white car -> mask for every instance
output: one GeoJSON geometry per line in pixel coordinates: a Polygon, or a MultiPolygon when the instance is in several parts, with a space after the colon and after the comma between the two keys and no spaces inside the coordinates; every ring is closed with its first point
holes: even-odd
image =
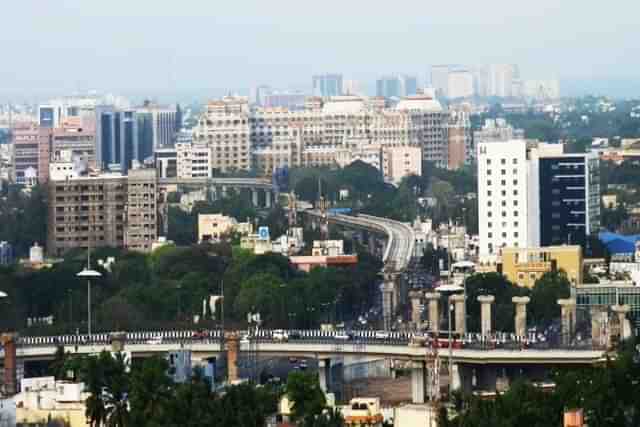
{"type": "Polygon", "coordinates": [[[162,336],[157,336],[152,338],[147,341],[147,344],[153,345],[162,344],[163,340],[162,336]]]}
{"type": "Polygon", "coordinates": [[[375,338],[378,339],[389,339],[390,337],[390,333],[386,331],[376,331],[375,334],[375,338]]]}
{"type": "Polygon", "coordinates": [[[276,341],[288,341],[288,334],[286,331],[282,330],[274,330],[272,333],[272,338],[276,341]]]}

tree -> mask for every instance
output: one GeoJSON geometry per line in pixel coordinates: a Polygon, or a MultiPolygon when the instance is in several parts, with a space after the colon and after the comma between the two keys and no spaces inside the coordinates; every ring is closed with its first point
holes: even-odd
{"type": "Polygon", "coordinates": [[[337,408],[331,408],[314,418],[308,418],[303,421],[302,427],[344,427],[344,418],[341,413],[337,408]]]}
{"type": "Polygon", "coordinates": [[[540,279],[536,280],[535,284],[531,292],[531,299],[529,306],[531,317],[536,325],[540,325],[546,327],[550,325],[552,321],[560,317],[560,308],[557,302],[558,299],[569,298],[570,294],[570,283],[564,271],[560,270],[545,273],[540,279]]]}
{"type": "Polygon", "coordinates": [[[320,387],[318,376],[314,374],[297,371],[289,372],[286,387],[286,393],[289,399],[293,402],[292,409],[292,420],[299,421],[311,422],[322,413],[326,406],[326,402],[324,394],[320,387]]]}
{"type": "Polygon", "coordinates": [[[156,423],[161,424],[168,405],[168,401],[172,398],[173,392],[173,384],[170,378],[167,376],[168,364],[163,358],[153,357],[144,361],[141,367],[133,371],[131,377],[131,391],[129,396],[131,411],[131,421],[132,425],[141,426],[156,423]]]}

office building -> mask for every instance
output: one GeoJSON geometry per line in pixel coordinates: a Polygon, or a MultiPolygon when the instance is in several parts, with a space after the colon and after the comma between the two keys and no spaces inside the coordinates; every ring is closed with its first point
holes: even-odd
{"type": "Polygon", "coordinates": [[[399,74],[394,75],[389,75],[383,76],[376,81],[376,96],[386,98],[400,98],[417,94],[417,77],[399,74]]]}
{"type": "Polygon", "coordinates": [[[471,72],[464,69],[457,70],[453,70],[448,73],[447,88],[447,95],[449,99],[468,98],[475,95],[473,76],[471,72]]]}
{"type": "Polygon", "coordinates": [[[522,287],[532,288],[544,273],[563,270],[565,272],[569,281],[574,287],[583,282],[583,266],[582,247],[578,245],[557,246],[522,248],[503,248],[501,260],[502,272],[508,280],[522,287]]]}
{"type": "Polygon", "coordinates": [[[153,155],[154,149],[170,147],[174,145],[176,134],[181,127],[179,107],[177,105],[167,106],[162,106],[146,101],[143,106],[136,109],[136,117],[138,121],[139,142],[141,151],[139,160],[143,160],[153,155]]]}
{"type": "Polygon", "coordinates": [[[475,156],[475,151],[471,134],[471,123],[468,111],[458,110],[450,110],[449,118],[447,127],[448,131],[448,169],[452,170],[456,170],[464,166],[472,163],[475,156]]]}
{"type": "Polygon", "coordinates": [[[494,261],[499,257],[502,248],[509,247],[519,248],[540,246],[537,239],[535,210],[530,204],[528,192],[537,192],[537,182],[529,179],[529,166],[527,160],[527,143],[523,140],[513,140],[504,142],[478,143],[477,165],[478,173],[479,253],[481,260],[494,261]]]}
{"type": "Polygon", "coordinates": [[[329,97],[338,96],[342,95],[343,83],[343,76],[340,74],[322,74],[312,76],[312,87],[314,96],[329,97]]]}
{"type": "Polygon", "coordinates": [[[139,123],[136,110],[120,110],[110,106],[102,107],[96,108],[96,157],[97,169],[125,173],[132,167],[134,159],[142,164],[145,158],[153,155],[147,138],[147,146],[141,145],[138,127],[139,123]]]}
{"type": "Polygon", "coordinates": [[[448,97],[449,81],[449,73],[457,66],[451,65],[432,65],[431,68],[431,85],[436,92],[436,97],[448,97]]]}
{"type": "Polygon", "coordinates": [[[540,220],[540,246],[546,246],[564,244],[572,244],[585,245],[588,236],[598,233],[600,226],[600,187],[599,160],[596,154],[563,154],[561,144],[554,144],[555,150],[551,152],[540,149],[532,152],[532,174],[538,174],[539,182],[538,186],[539,190],[538,197],[540,220]]]}
{"type": "Polygon", "coordinates": [[[448,162],[446,131],[446,122],[448,115],[442,108],[439,102],[426,95],[402,98],[394,108],[385,108],[364,98],[353,96],[334,97],[325,102],[317,98],[307,99],[304,110],[296,111],[279,108],[249,109],[247,100],[239,97],[227,97],[219,101],[211,102],[194,130],[194,143],[208,146],[212,151],[211,168],[221,172],[232,170],[247,170],[252,167],[263,175],[270,175],[276,168],[303,166],[331,166],[337,164],[340,150],[358,151],[370,147],[382,148],[389,147],[416,146],[422,149],[423,159],[433,161],[440,167],[446,167],[448,162]]]}
{"type": "Polygon", "coordinates": [[[520,79],[518,66],[514,64],[492,64],[488,66],[487,78],[488,76],[487,89],[487,96],[503,97],[510,97],[515,96],[514,91],[514,82],[516,82],[520,79]]]}
{"type": "Polygon", "coordinates": [[[154,152],[155,164],[156,169],[158,173],[158,178],[173,178],[177,177],[177,150],[174,146],[174,148],[164,148],[158,149],[154,152]]]}
{"type": "Polygon", "coordinates": [[[572,244],[586,246],[587,237],[599,231],[600,212],[599,163],[595,154],[564,154],[562,145],[540,143],[528,145],[525,140],[511,140],[504,142],[482,142],[478,144],[478,187],[480,256],[486,258],[499,256],[502,248],[541,247],[572,244]]]}
{"type": "Polygon", "coordinates": [[[156,240],[157,218],[156,210],[157,186],[155,179],[155,170],[132,170],[129,177],[118,174],[103,174],[96,176],[85,176],[57,181],[49,180],[49,202],[47,252],[52,256],[60,256],[69,250],[76,248],[86,249],[90,247],[129,247],[134,250],[148,251],[152,242],[156,240]]]}

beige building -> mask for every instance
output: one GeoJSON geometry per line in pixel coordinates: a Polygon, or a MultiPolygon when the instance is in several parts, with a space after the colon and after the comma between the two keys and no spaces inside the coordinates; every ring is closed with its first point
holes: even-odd
{"type": "Polygon", "coordinates": [[[502,253],[502,273],[512,282],[519,286],[531,288],[542,275],[547,272],[563,270],[573,286],[582,283],[583,275],[583,259],[581,246],[553,246],[537,248],[503,248],[502,253]]]}
{"type": "Polygon", "coordinates": [[[59,181],[49,181],[49,204],[47,250],[49,256],[57,257],[72,249],[94,247],[127,247],[133,250],[150,251],[152,241],[157,240],[157,185],[155,177],[155,170],[142,170],[130,170],[129,177],[118,174],[105,174],[97,176],[85,176],[59,181]]]}
{"type": "Polygon", "coordinates": [[[21,380],[21,392],[14,397],[16,405],[16,425],[47,425],[48,420],[61,422],[70,427],[82,427],[89,426],[85,413],[86,409],[85,402],[88,396],[84,389],[84,384],[65,381],[56,381],[54,377],[41,377],[21,380]]]}
{"type": "Polygon", "coordinates": [[[471,123],[469,117],[469,113],[465,111],[451,111],[448,123],[448,169],[452,170],[456,170],[467,164],[471,164],[475,156],[472,137],[471,136],[471,123]]]}
{"type": "Polygon", "coordinates": [[[192,142],[188,143],[178,143],[175,145],[176,155],[176,169],[178,178],[211,178],[214,165],[212,153],[213,149],[209,144],[202,142],[192,142]]]}
{"type": "Polygon", "coordinates": [[[414,146],[407,146],[405,147],[392,147],[383,149],[382,155],[383,161],[383,174],[386,181],[397,185],[401,182],[403,178],[412,175],[422,176],[422,152],[420,147],[414,146]]]}
{"type": "Polygon", "coordinates": [[[219,240],[223,237],[232,233],[237,232],[243,235],[249,235],[252,231],[252,225],[249,223],[238,223],[235,218],[219,214],[198,214],[198,242],[215,241],[219,240]]]}
{"type": "Polygon", "coordinates": [[[441,168],[447,165],[446,114],[439,103],[431,97],[424,95],[405,97],[393,108],[382,108],[372,100],[356,96],[338,96],[325,101],[315,98],[309,99],[305,104],[305,110],[290,110],[283,108],[266,108],[250,109],[247,99],[236,97],[227,97],[209,104],[206,112],[200,119],[194,133],[194,141],[206,144],[212,149],[212,168],[224,172],[235,169],[247,170],[252,167],[264,174],[270,174],[274,168],[286,166],[331,166],[337,163],[336,153],[342,150],[357,150],[368,147],[396,147],[413,146],[422,148],[423,159],[436,162],[441,168]]]}

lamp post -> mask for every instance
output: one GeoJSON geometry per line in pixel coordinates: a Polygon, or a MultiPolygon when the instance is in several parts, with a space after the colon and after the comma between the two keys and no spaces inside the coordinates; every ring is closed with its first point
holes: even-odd
{"type": "Polygon", "coordinates": [[[448,316],[448,334],[449,356],[448,366],[449,386],[448,384],[449,392],[450,397],[451,396],[452,380],[453,374],[452,363],[453,357],[452,344],[453,346],[452,339],[452,313],[454,309],[454,305],[449,303],[448,316]]]}
{"type": "Polygon", "coordinates": [[[94,270],[90,270],[89,260],[87,265],[88,266],[75,276],[81,278],[87,278],[87,302],[88,306],[87,311],[87,328],[89,339],[91,339],[92,331],[92,325],[91,302],[91,279],[95,279],[102,276],[100,272],[94,270]]]}

